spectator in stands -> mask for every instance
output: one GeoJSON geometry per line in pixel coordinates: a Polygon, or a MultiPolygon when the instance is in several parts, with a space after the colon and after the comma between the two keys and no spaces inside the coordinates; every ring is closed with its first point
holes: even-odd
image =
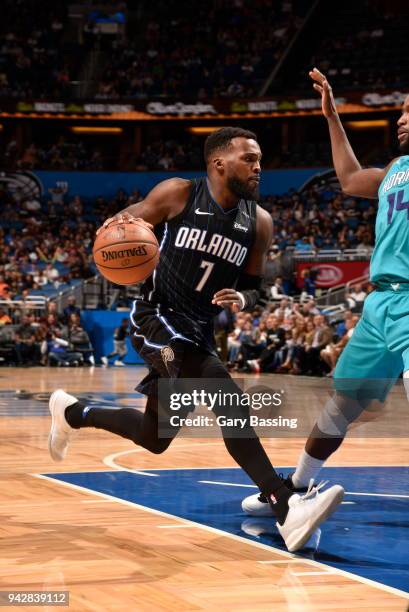
{"type": "Polygon", "coordinates": [[[228,355],[228,360],[230,364],[234,364],[236,361],[240,352],[241,344],[241,334],[243,330],[246,319],[244,314],[246,313],[240,312],[236,315],[236,319],[233,330],[229,333],[227,341],[228,355]]]}
{"type": "Polygon", "coordinates": [[[80,320],[80,315],[73,311],[69,316],[67,329],[66,333],[66,337],[72,350],[82,355],[82,360],[93,366],[95,365],[95,361],[92,344],[91,343],[88,334],[81,325],[80,320]]]}
{"type": "Polygon", "coordinates": [[[304,269],[302,272],[303,282],[302,293],[310,297],[315,298],[316,288],[316,274],[315,270],[308,269],[304,269]]]}
{"type": "Polygon", "coordinates": [[[357,249],[360,251],[364,252],[368,255],[371,255],[373,250],[373,240],[370,232],[365,232],[362,237],[362,238],[361,242],[357,245],[357,249]]]}
{"type": "Polygon", "coordinates": [[[337,323],[335,330],[335,334],[338,339],[338,340],[344,336],[347,331],[346,322],[347,320],[352,318],[353,314],[351,310],[346,310],[343,314],[342,320],[337,323]]]}
{"type": "Polygon", "coordinates": [[[293,312],[293,304],[290,298],[283,298],[280,302],[279,306],[273,310],[273,314],[277,317],[282,320],[288,319],[293,312]]]}
{"type": "Polygon", "coordinates": [[[56,325],[60,327],[65,323],[65,317],[58,313],[58,307],[56,302],[50,301],[47,303],[45,313],[40,321],[43,325],[47,325],[49,320],[48,318],[51,314],[53,319],[50,319],[52,321],[52,325],[56,325]]]}
{"type": "Polygon", "coordinates": [[[301,238],[298,238],[295,242],[295,248],[297,251],[306,252],[311,252],[316,249],[316,245],[314,243],[313,238],[314,237],[305,235],[301,238]]]}
{"type": "Polygon", "coordinates": [[[0,275],[0,299],[9,299],[10,293],[10,287],[8,283],[7,283],[4,275],[0,275]]]}
{"type": "Polygon", "coordinates": [[[300,313],[304,316],[315,316],[320,314],[320,311],[316,304],[315,300],[314,299],[310,299],[306,302],[301,305],[300,309],[300,313]]]}
{"type": "Polygon", "coordinates": [[[62,337],[62,331],[56,327],[47,333],[46,342],[46,349],[48,356],[48,364],[51,366],[80,366],[83,362],[83,358],[81,353],[70,350],[68,341],[62,337]]]}
{"type": "Polygon", "coordinates": [[[51,202],[55,205],[61,206],[64,204],[65,196],[68,191],[68,187],[65,183],[65,185],[56,185],[55,187],[51,188],[48,190],[51,195],[51,202]]]}
{"type": "MultiPolygon", "coordinates": [[[[291,342],[287,342],[288,350],[285,359],[277,371],[283,373],[289,372],[290,373],[295,374],[300,372],[300,358],[302,354],[306,337],[306,323],[303,317],[298,317],[293,327],[289,330],[291,334],[291,342]]],[[[313,328],[311,321],[311,327],[313,328]]]]}
{"type": "MultiPolygon", "coordinates": [[[[42,270],[38,269],[34,275],[33,280],[40,288],[46,285],[50,282],[47,276],[46,275],[44,270],[42,270]]],[[[26,282],[26,288],[30,286],[26,282]]]]}
{"type": "Polygon", "coordinates": [[[363,307],[364,300],[366,299],[367,293],[363,289],[362,283],[356,283],[348,293],[347,291],[346,300],[347,298],[348,307],[354,312],[361,312],[363,307]]]}
{"type": "Polygon", "coordinates": [[[303,369],[307,375],[321,375],[322,371],[320,359],[320,354],[323,348],[324,348],[331,342],[333,334],[332,330],[328,325],[325,316],[320,314],[314,317],[314,321],[315,329],[311,344],[305,351],[303,358],[303,369]]]}
{"type": "Polygon", "coordinates": [[[353,316],[346,319],[345,323],[346,327],[346,332],[337,343],[330,343],[322,349],[320,355],[322,360],[329,366],[330,370],[327,376],[332,377],[337,362],[341,353],[352,336],[355,327],[359,319],[357,316],[353,316]]]}
{"type": "Polygon", "coordinates": [[[244,338],[240,338],[241,344],[236,365],[238,370],[248,370],[248,364],[252,362],[255,359],[259,357],[266,345],[267,336],[266,335],[266,325],[264,322],[260,322],[258,326],[254,326],[254,319],[253,322],[253,326],[250,334],[247,334],[244,338]]]}
{"type": "Polygon", "coordinates": [[[41,357],[39,340],[38,337],[38,327],[34,326],[35,319],[33,315],[25,315],[20,326],[16,329],[14,337],[16,357],[18,365],[36,365],[40,364],[41,357]]]}
{"type": "Polygon", "coordinates": [[[68,303],[66,307],[64,308],[63,313],[66,323],[68,324],[70,320],[71,315],[77,315],[79,319],[80,318],[81,312],[78,306],[76,306],[76,299],[74,295],[70,295],[67,300],[68,303]]]}
{"type": "Polygon", "coordinates": [[[67,260],[69,256],[68,252],[66,251],[64,247],[60,246],[57,246],[54,252],[53,258],[53,262],[64,264],[67,260]]]}
{"type": "Polygon", "coordinates": [[[276,352],[283,347],[286,341],[285,330],[280,324],[279,318],[270,314],[266,320],[266,328],[265,332],[266,336],[266,344],[265,348],[258,359],[250,360],[247,363],[250,370],[257,373],[262,372],[273,372],[276,352]]]}
{"type": "Polygon", "coordinates": [[[274,283],[271,288],[271,298],[274,300],[280,300],[287,297],[284,292],[282,279],[281,277],[277,277],[274,282],[274,283]]]}
{"type": "Polygon", "coordinates": [[[273,285],[275,279],[281,276],[281,253],[279,249],[278,245],[273,245],[268,252],[264,276],[264,279],[267,285],[269,286],[273,285]]]}
{"type": "Polygon", "coordinates": [[[2,326],[7,325],[12,323],[12,320],[3,308],[0,308],[0,326],[2,326]]]}

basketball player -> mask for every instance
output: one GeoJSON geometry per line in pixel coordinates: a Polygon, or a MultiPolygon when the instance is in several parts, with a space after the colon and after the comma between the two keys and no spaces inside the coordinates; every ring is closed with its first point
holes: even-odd
{"type": "MultiPolygon", "coordinates": [[[[374,401],[383,402],[403,370],[406,391],[409,398],[409,167],[409,95],[405,100],[398,123],[398,137],[400,149],[403,155],[393,160],[383,169],[376,168],[362,169],[351,147],[337,112],[332,90],[325,76],[315,68],[310,73],[315,89],[322,95],[322,111],[328,122],[331,142],[334,166],[343,191],[353,196],[379,199],[376,227],[376,240],[370,267],[371,282],[377,287],[365,301],[362,316],[355,329],[353,335],[341,355],[334,372],[335,395],[329,400],[316,423],[301,455],[295,472],[289,479],[295,487],[301,487],[315,478],[329,456],[336,451],[343,441],[349,425],[374,401]]],[[[242,507],[248,514],[261,516],[272,514],[265,496],[256,494],[243,500],[242,507]]]]}
{"type": "MultiPolygon", "coordinates": [[[[143,299],[135,301],[131,314],[131,336],[134,347],[150,366],[150,372],[136,388],[148,397],[144,414],[131,408],[111,409],[88,406],[59,389],[49,398],[52,417],[49,447],[53,459],[62,461],[66,452],[70,435],[76,429],[90,427],[100,428],[129,439],[153,453],[163,453],[173,439],[158,436],[159,415],[169,415],[169,406],[162,403],[158,393],[158,379],[182,379],[203,378],[223,382],[223,390],[229,393],[242,393],[216,354],[212,321],[223,307],[251,310],[257,302],[267,253],[272,237],[272,223],[270,215],[255,203],[259,193],[261,151],[254,133],[230,126],[212,133],[206,140],[204,154],[207,167],[207,177],[193,180],[174,178],[161,182],[139,203],[132,205],[104,223],[105,227],[114,221],[129,222],[137,218],[154,227],[160,246],[160,261],[152,276],[144,283],[142,289],[143,299]]],[[[245,437],[228,427],[221,427],[227,451],[258,486],[272,505],[278,528],[290,552],[301,548],[322,521],[333,512],[343,496],[343,488],[335,485],[318,496],[316,488],[302,488],[302,495],[276,474],[252,426],[246,425],[245,437]]],[[[217,406],[213,409],[217,417],[225,407],[217,406]]]]}

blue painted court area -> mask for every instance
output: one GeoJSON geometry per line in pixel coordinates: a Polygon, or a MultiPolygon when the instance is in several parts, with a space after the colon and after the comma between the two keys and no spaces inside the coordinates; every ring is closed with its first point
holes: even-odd
{"type": "MultiPolygon", "coordinates": [[[[342,484],[348,493],[339,509],[323,526],[319,546],[315,551],[306,549],[303,555],[326,564],[404,591],[409,592],[409,467],[351,467],[347,468],[324,468],[320,476],[333,482],[342,484]]],[[[174,470],[148,470],[157,477],[121,471],[51,474],[46,476],[158,510],[277,548],[286,550],[271,518],[247,518],[241,511],[241,499],[245,496],[254,493],[257,489],[243,486],[253,484],[241,469],[178,469],[174,470]]],[[[290,469],[286,468],[281,471],[287,476],[290,469]]]]}

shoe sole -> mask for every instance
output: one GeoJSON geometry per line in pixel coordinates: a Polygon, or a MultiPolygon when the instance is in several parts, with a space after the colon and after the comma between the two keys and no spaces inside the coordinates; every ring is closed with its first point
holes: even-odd
{"type": "MultiPolygon", "coordinates": [[[[273,517],[274,513],[269,503],[267,502],[268,503],[263,503],[263,506],[260,506],[256,509],[247,508],[242,504],[242,509],[244,513],[248,516],[253,517],[273,517]]],[[[260,504],[263,502],[259,502],[260,504]]]]}
{"type": "Polygon", "coordinates": [[[57,455],[53,452],[52,441],[55,425],[55,417],[54,413],[55,411],[55,407],[56,395],[60,393],[63,390],[59,389],[51,394],[49,401],[49,408],[52,419],[51,427],[48,438],[48,447],[49,453],[52,459],[57,462],[61,462],[64,458],[59,455],[57,455]]]}
{"type": "Polygon", "coordinates": [[[289,546],[287,546],[289,552],[295,552],[303,547],[310,538],[314,532],[319,526],[323,522],[331,516],[343,499],[345,492],[343,488],[339,486],[339,489],[336,494],[327,507],[323,508],[323,511],[317,516],[307,532],[306,532],[297,540],[289,546]]]}

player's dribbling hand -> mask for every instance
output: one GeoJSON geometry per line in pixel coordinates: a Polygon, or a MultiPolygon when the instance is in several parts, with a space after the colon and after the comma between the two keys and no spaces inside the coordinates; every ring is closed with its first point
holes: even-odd
{"type": "Polygon", "coordinates": [[[327,119],[332,117],[337,114],[335,102],[331,86],[329,84],[325,76],[316,68],[315,68],[308,73],[310,77],[314,82],[313,88],[321,94],[322,100],[322,110],[324,115],[327,119]]]}
{"type": "Polygon", "coordinates": [[[151,230],[153,230],[153,225],[145,221],[141,218],[135,217],[126,212],[122,212],[124,213],[119,213],[112,217],[107,219],[99,229],[95,232],[97,236],[102,230],[107,228],[110,225],[114,223],[136,223],[143,224],[151,230]]]}
{"type": "Polygon", "coordinates": [[[241,299],[238,293],[235,289],[230,288],[226,288],[221,290],[214,294],[212,301],[212,303],[223,308],[226,307],[230,307],[233,312],[236,313],[240,311],[242,307],[241,299]]]}

